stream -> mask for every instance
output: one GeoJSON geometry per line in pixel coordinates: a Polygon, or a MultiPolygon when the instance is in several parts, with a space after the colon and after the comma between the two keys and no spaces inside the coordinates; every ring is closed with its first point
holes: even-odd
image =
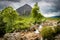
{"type": "Polygon", "coordinates": [[[33,31],[38,34],[38,32],[39,34],[42,28],[42,25],[39,25],[38,29],[35,30],[37,31],[33,31]]]}

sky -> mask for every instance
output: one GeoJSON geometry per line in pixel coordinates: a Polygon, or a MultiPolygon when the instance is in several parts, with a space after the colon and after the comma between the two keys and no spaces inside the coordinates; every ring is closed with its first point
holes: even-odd
{"type": "Polygon", "coordinates": [[[0,10],[1,10],[8,6],[12,6],[15,10],[24,5],[27,4],[33,7],[33,6],[37,1],[42,14],[43,15],[46,17],[56,16],[60,16],[60,0],[0,0],[0,10]]]}

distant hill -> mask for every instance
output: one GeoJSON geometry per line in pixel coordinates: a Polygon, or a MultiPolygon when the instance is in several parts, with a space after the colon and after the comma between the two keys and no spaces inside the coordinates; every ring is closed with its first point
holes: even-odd
{"type": "Polygon", "coordinates": [[[52,18],[60,18],[60,16],[52,16],[52,18]]]}
{"type": "Polygon", "coordinates": [[[50,21],[55,20],[60,21],[60,16],[51,16],[53,17],[49,17],[45,18],[48,20],[52,20],[50,21]]]}
{"type": "Polygon", "coordinates": [[[25,5],[15,10],[19,13],[21,14],[19,15],[29,15],[32,9],[32,7],[30,5],[26,4],[25,5]]]}

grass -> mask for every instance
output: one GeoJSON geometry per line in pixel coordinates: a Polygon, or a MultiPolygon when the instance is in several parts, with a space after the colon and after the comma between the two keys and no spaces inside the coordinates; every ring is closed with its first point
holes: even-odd
{"type": "Polygon", "coordinates": [[[45,18],[48,20],[53,20],[60,21],[60,18],[45,18]]]}

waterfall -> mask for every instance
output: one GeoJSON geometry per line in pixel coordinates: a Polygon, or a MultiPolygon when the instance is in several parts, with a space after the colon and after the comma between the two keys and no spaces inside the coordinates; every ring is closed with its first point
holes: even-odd
{"type": "MultiPolygon", "coordinates": [[[[43,26],[42,25],[41,23],[38,28],[38,29],[35,30],[37,31],[33,31],[37,34],[40,34],[40,30],[41,31],[43,26]]],[[[41,39],[39,40],[44,40],[42,36],[41,35],[41,39]]]]}
{"type": "Polygon", "coordinates": [[[37,33],[41,33],[38,31],[41,31],[42,27],[42,25],[39,25],[38,29],[35,29],[37,30],[33,32],[37,33]]]}
{"type": "Polygon", "coordinates": [[[37,35],[39,32],[39,30],[37,28],[36,31],[34,31],[37,35]]]}
{"type": "Polygon", "coordinates": [[[39,25],[38,30],[41,31],[42,27],[42,25],[39,25]]]}

